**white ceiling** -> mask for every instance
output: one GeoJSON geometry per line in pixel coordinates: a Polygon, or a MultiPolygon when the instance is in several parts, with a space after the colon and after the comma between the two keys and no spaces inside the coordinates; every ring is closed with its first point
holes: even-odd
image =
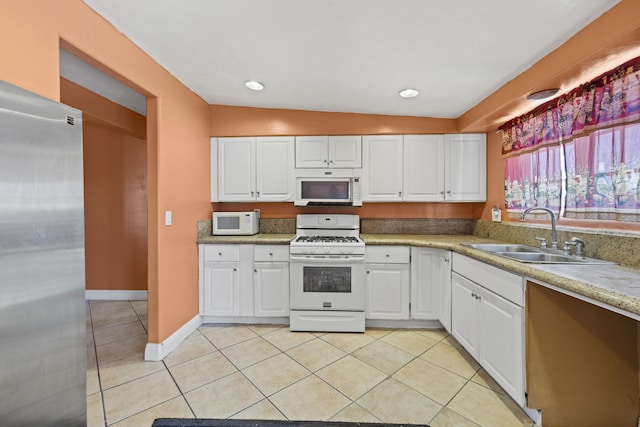
{"type": "Polygon", "coordinates": [[[616,0],[308,0],[83,0],[91,7],[209,104],[451,118],[457,118],[540,59],[616,4],[616,0]],[[252,79],[264,83],[266,87],[261,93],[245,89],[244,82],[252,79]],[[420,96],[403,100],[396,93],[407,87],[419,89],[420,96]]]}

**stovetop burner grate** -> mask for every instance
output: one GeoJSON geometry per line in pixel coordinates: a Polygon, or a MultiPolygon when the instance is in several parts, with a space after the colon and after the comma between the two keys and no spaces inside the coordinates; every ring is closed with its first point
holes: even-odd
{"type": "Polygon", "coordinates": [[[358,243],[358,238],[351,236],[299,236],[296,240],[296,242],[305,243],[358,243]]]}

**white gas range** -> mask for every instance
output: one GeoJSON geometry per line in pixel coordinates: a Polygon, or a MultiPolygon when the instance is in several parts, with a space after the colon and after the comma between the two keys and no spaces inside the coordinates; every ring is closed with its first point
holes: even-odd
{"type": "Polygon", "coordinates": [[[306,214],[297,216],[296,225],[296,237],[290,242],[290,330],[297,331],[356,332],[364,332],[365,289],[364,266],[365,245],[359,236],[359,215],[306,214]]]}

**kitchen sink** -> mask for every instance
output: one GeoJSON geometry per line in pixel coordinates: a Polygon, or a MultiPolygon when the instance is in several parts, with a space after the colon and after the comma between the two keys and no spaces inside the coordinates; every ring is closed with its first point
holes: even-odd
{"type": "Polygon", "coordinates": [[[494,254],[503,257],[517,261],[527,263],[552,264],[565,264],[582,265],[605,264],[614,264],[616,263],[585,257],[578,257],[571,255],[567,255],[563,253],[549,249],[541,248],[537,248],[529,246],[516,244],[462,244],[465,246],[494,254]]]}
{"type": "Polygon", "coordinates": [[[462,244],[465,246],[485,251],[494,253],[499,252],[515,253],[523,252],[527,253],[528,252],[539,252],[539,249],[532,247],[524,245],[516,244],[462,244]]]}

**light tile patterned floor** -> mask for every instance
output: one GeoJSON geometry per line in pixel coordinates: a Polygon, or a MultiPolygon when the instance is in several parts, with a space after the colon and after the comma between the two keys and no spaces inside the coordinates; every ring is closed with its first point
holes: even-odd
{"type": "Polygon", "coordinates": [[[88,301],[87,306],[87,396],[88,426],[146,427],[159,417],[188,418],[217,418],[290,420],[318,420],[428,424],[433,427],[500,426],[531,426],[531,421],[471,357],[445,331],[369,329],[363,334],[323,333],[291,333],[287,327],[270,325],[203,325],[161,362],[145,362],[143,357],[147,336],[147,301],[88,301]]]}

